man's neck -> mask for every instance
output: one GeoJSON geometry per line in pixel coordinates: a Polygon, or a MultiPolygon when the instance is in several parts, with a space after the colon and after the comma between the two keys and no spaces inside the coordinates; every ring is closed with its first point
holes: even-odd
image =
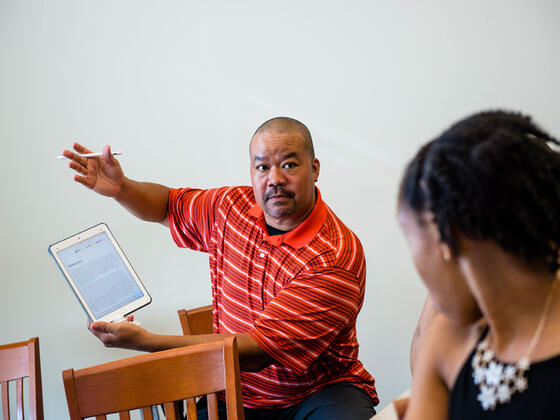
{"type": "Polygon", "coordinates": [[[269,234],[269,236],[281,235],[287,233],[288,231],[277,229],[267,224],[266,226],[269,234]]]}

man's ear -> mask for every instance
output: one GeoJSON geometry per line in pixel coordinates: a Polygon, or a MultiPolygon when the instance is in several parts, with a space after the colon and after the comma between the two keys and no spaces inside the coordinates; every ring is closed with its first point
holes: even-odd
{"type": "Polygon", "coordinates": [[[320,170],[320,163],[318,159],[316,158],[314,158],[312,163],[312,167],[314,176],[314,182],[317,182],[320,170]]]}

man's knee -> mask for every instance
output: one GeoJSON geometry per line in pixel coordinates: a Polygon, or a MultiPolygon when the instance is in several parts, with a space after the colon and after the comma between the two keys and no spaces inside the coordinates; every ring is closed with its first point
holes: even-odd
{"type": "Polygon", "coordinates": [[[294,420],[342,420],[346,419],[357,420],[369,420],[375,413],[374,405],[370,396],[363,390],[353,385],[345,383],[331,385],[313,395],[303,402],[294,417],[294,420]]]}

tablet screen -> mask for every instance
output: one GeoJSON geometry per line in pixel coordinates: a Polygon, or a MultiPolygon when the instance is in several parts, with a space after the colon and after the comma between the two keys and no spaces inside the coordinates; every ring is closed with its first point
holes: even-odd
{"type": "Polygon", "coordinates": [[[53,257],[79,301],[91,320],[116,321],[151,302],[151,298],[122,251],[106,224],[101,223],[49,246],[49,252],[53,257]]]}
{"type": "Polygon", "coordinates": [[[103,232],[86,239],[58,252],[57,254],[62,264],[71,277],[80,294],[86,302],[96,320],[142,297],[143,293],[122,260],[107,234],[103,232]]]}

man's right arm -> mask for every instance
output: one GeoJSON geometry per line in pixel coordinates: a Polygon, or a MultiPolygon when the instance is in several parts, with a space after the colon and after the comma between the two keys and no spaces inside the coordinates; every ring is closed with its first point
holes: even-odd
{"type": "Polygon", "coordinates": [[[142,220],[161,223],[166,226],[169,226],[167,218],[167,211],[169,196],[169,188],[163,185],[145,182],[138,182],[125,178],[120,194],[114,198],[131,213],[142,220]]]}
{"type": "MultiPolygon", "coordinates": [[[[112,197],[134,215],[143,220],[161,223],[167,226],[167,210],[169,194],[169,188],[158,184],[134,181],[125,177],[118,161],[113,157],[109,146],[104,146],[102,157],[94,158],[84,158],[69,150],[64,150],[62,154],[70,160],[69,166],[77,172],[73,180],[102,195],[112,197]]],[[[78,154],[91,153],[91,151],[78,143],[74,143],[73,148],[78,154]]]]}

